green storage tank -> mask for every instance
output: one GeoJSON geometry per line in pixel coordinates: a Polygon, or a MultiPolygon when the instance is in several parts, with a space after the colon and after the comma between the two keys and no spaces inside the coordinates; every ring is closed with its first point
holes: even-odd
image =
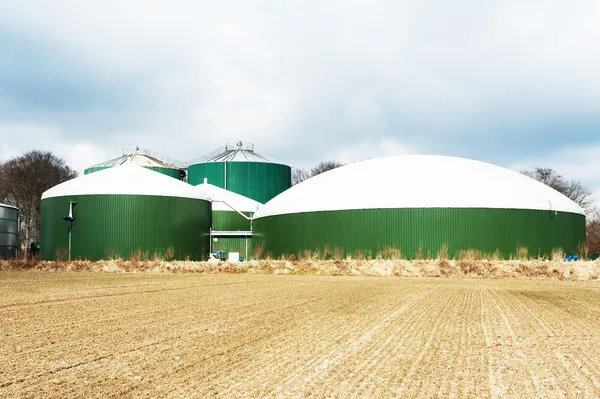
{"type": "Polygon", "coordinates": [[[263,155],[256,153],[253,144],[244,144],[239,141],[236,145],[228,144],[197,160],[188,168],[188,183],[195,185],[202,184],[205,179],[217,186],[239,194],[264,204],[279,194],[291,187],[291,167],[263,155]]]}
{"type": "Polygon", "coordinates": [[[90,167],[84,170],[85,175],[117,166],[128,164],[133,164],[180,180],[184,180],[186,175],[184,169],[177,167],[175,161],[165,162],[158,159],[161,158],[165,158],[159,154],[146,149],[136,149],[136,151],[131,153],[126,153],[119,157],[90,167]]]}
{"type": "Polygon", "coordinates": [[[576,252],[579,245],[583,245],[586,239],[585,216],[583,209],[568,198],[547,186],[517,172],[482,162],[453,157],[412,155],[376,159],[355,163],[329,171],[298,184],[269,202],[254,215],[254,246],[275,257],[283,255],[297,255],[309,251],[346,256],[359,256],[371,257],[402,252],[404,257],[435,256],[443,245],[447,246],[450,257],[455,257],[460,250],[475,249],[484,254],[499,251],[506,257],[516,253],[517,248],[526,247],[531,256],[550,255],[554,248],[561,248],[569,254],[576,252]]]}
{"type": "Polygon", "coordinates": [[[79,177],[57,185],[43,194],[41,205],[41,256],[43,260],[67,259],[68,255],[70,222],[63,218],[69,216],[71,202],[76,203],[72,208],[74,223],[71,228],[71,259],[96,260],[119,257],[128,260],[133,254],[151,258],[156,255],[176,259],[204,260],[208,258],[209,244],[209,231],[211,223],[211,201],[185,183],[131,164],[126,164],[79,177]]]}
{"type": "Polygon", "coordinates": [[[241,257],[246,259],[252,255],[252,224],[251,219],[262,204],[254,200],[205,182],[193,188],[201,195],[209,198],[212,202],[212,252],[214,253],[220,250],[228,252],[239,252],[241,257]]]}
{"type": "Polygon", "coordinates": [[[19,213],[18,209],[10,205],[0,204],[0,259],[8,259],[16,256],[17,246],[18,220],[18,215],[19,213]]]}

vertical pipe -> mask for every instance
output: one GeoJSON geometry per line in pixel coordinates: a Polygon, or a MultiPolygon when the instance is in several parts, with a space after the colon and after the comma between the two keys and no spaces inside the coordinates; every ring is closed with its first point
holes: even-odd
{"type": "Polygon", "coordinates": [[[210,227],[209,232],[209,254],[212,254],[212,243],[213,245],[212,238],[212,227],[210,227]]]}
{"type": "Polygon", "coordinates": [[[224,189],[227,189],[227,162],[224,162],[224,189]]]}
{"type": "MultiPolygon", "coordinates": [[[[252,224],[253,220],[253,213],[250,219],[250,229],[252,239],[253,237],[253,233],[252,235],[253,228],[252,224]]],[[[246,235],[246,260],[248,260],[248,239],[246,235]]]]}
{"type": "Polygon", "coordinates": [[[71,261],[71,248],[72,230],[72,223],[69,223],[69,228],[68,245],[68,260],[71,261]]]}

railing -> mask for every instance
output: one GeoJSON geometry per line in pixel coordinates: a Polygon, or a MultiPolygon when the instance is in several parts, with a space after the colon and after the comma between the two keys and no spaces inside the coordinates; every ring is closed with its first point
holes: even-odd
{"type": "Polygon", "coordinates": [[[187,166],[199,163],[203,163],[215,158],[220,155],[231,152],[239,150],[243,150],[247,151],[254,152],[254,144],[250,143],[243,144],[242,140],[234,144],[228,143],[222,146],[211,152],[186,163],[187,166]]]}
{"type": "Polygon", "coordinates": [[[181,162],[173,158],[167,156],[159,152],[151,150],[146,148],[142,148],[136,147],[135,150],[122,149],[122,155],[134,154],[135,153],[145,155],[151,157],[171,166],[178,168],[183,169],[187,168],[188,164],[189,163],[181,162]]]}
{"type": "MultiPolygon", "coordinates": [[[[250,143],[244,143],[240,141],[234,144],[230,142],[209,153],[202,156],[186,162],[182,162],[167,156],[159,152],[144,148],[136,147],[136,150],[122,149],[122,154],[127,155],[136,153],[146,155],[156,159],[162,162],[177,168],[185,169],[194,164],[207,162],[219,156],[241,150],[250,152],[254,152],[254,144],[250,143]]],[[[259,156],[273,163],[280,163],[279,161],[263,155],[257,154],[259,156]]]]}

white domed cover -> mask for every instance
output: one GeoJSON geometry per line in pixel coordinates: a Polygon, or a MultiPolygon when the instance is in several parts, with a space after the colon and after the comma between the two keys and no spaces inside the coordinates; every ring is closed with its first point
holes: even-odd
{"type": "Polygon", "coordinates": [[[262,204],[252,199],[208,183],[204,183],[193,187],[196,191],[211,199],[213,203],[212,209],[219,211],[233,211],[233,209],[240,212],[255,212],[262,204]]]}
{"type": "Polygon", "coordinates": [[[172,177],[129,163],[78,177],[62,183],[44,192],[41,200],[49,198],[76,195],[108,195],[112,194],[123,195],[140,195],[177,197],[209,200],[208,197],[197,191],[191,186],[172,177]]]}
{"type": "Polygon", "coordinates": [[[7,204],[0,203],[0,207],[5,208],[11,208],[17,210],[18,210],[18,208],[11,205],[7,205],[7,204]]]}
{"type": "Polygon", "coordinates": [[[255,218],[284,214],[324,211],[359,209],[411,208],[487,208],[548,210],[584,214],[583,209],[567,197],[551,188],[524,175],[495,165],[462,158],[430,155],[408,155],[373,159],[343,166],[311,178],[285,191],[267,203],[255,214],[255,218]]]}

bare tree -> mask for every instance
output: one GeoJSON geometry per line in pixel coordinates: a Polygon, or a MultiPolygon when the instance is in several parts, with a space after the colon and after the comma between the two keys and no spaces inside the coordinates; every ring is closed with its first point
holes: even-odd
{"type": "Polygon", "coordinates": [[[339,167],[344,166],[344,164],[336,161],[321,161],[318,165],[312,168],[310,172],[311,176],[312,177],[325,172],[339,167]]]}
{"type": "Polygon", "coordinates": [[[310,174],[307,170],[300,168],[293,168],[292,171],[291,180],[292,186],[293,186],[300,183],[305,180],[306,180],[311,177],[310,174]]]}
{"type": "Polygon", "coordinates": [[[588,220],[586,228],[587,242],[587,248],[589,253],[593,253],[597,254],[600,253],[600,212],[596,210],[592,214],[588,216],[588,220]]]}
{"type": "Polygon", "coordinates": [[[584,186],[578,181],[568,181],[564,178],[552,168],[535,167],[533,170],[524,170],[521,173],[547,185],[550,187],[563,194],[575,202],[588,212],[594,211],[593,210],[594,199],[592,197],[592,190],[584,186]]]}
{"type": "Polygon", "coordinates": [[[292,171],[292,186],[293,186],[322,173],[336,168],[344,165],[345,164],[335,161],[321,161],[318,165],[312,168],[308,172],[306,169],[298,168],[294,168],[292,171]]]}
{"type": "Polygon", "coordinates": [[[77,172],[67,166],[64,160],[55,156],[51,152],[31,151],[0,164],[0,201],[19,208],[22,225],[20,235],[20,240],[25,246],[25,256],[28,255],[29,246],[32,241],[39,241],[39,235],[41,199],[43,192],[56,185],[77,176],[77,172]]]}

